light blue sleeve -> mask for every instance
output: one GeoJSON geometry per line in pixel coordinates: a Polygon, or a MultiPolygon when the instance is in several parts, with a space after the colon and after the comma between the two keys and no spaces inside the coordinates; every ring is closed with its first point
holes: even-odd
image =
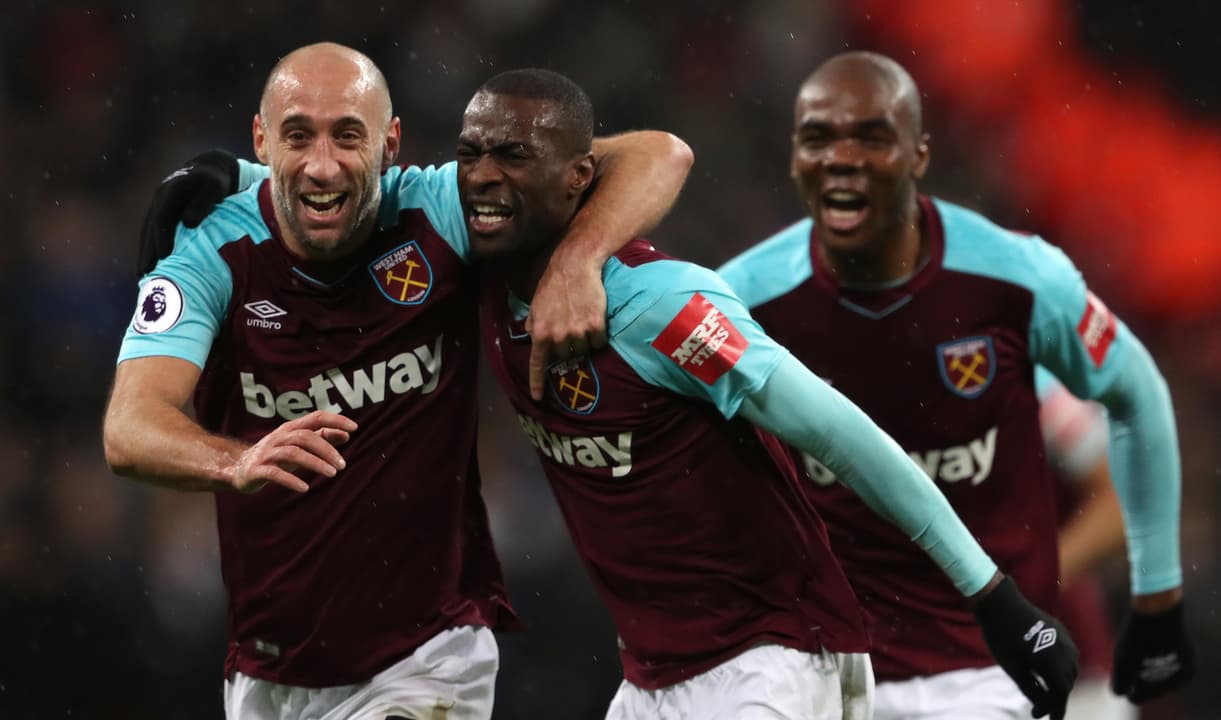
{"type": "Polygon", "coordinates": [[[752,309],[786,294],[801,285],[813,275],[813,265],[811,255],[811,234],[814,222],[808,218],[790,226],[746,251],[724,264],[717,271],[748,307],[752,309]]]}
{"type": "Polygon", "coordinates": [[[421,209],[433,227],[465,262],[470,263],[472,258],[465,214],[460,201],[457,179],[457,163],[452,161],[438,166],[392,166],[382,176],[382,200],[379,212],[379,224],[388,227],[398,224],[400,211],[411,209],[421,209]]]}
{"type": "Polygon", "coordinates": [[[268,166],[257,163],[252,163],[240,158],[238,159],[239,171],[238,194],[248,189],[253,185],[258,183],[270,177],[270,170],[268,166]]]}
{"type": "Polygon", "coordinates": [[[1108,411],[1110,472],[1124,516],[1132,594],[1148,594],[1179,587],[1182,583],[1180,548],[1181,467],[1174,413],[1168,386],[1148,351],[1123,323],[1087,291],[1078,273],[1065,269],[1059,281],[1047,284],[1036,301],[1036,324],[1041,343],[1031,345],[1033,361],[1045,364],[1076,396],[1099,401],[1108,411]]]}
{"type": "Polygon", "coordinates": [[[257,189],[252,189],[230,197],[216,207],[199,227],[192,229],[179,226],[172,254],[161,260],[150,274],[141,280],[135,311],[120,348],[118,361],[151,356],[167,356],[188,360],[202,369],[205,365],[220,324],[227,313],[233,290],[231,270],[218,251],[224,244],[249,236],[255,242],[264,241],[269,233],[257,211],[257,189]]]}
{"type": "Polygon", "coordinates": [[[1147,594],[1178,587],[1182,582],[1179,539],[1181,471],[1173,409],[1168,387],[1147,350],[1125,325],[1088,290],[1082,276],[1064,253],[1039,238],[1018,236],[982,225],[986,222],[963,208],[940,204],[947,233],[958,232],[968,241],[947,244],[945,267],[998,278],[1024,286],[1033,293],[1034,305],[1028,340],[1032,362],[1047,367],[1076,397],[1100,401],[1108,412],[1110,471],[1124,515],[1133,594],[1147,594]]]}
{"type": "Polygon", "coordinates": [[[603,273],[608,298],[610,346],[647,382],[682,395],[712,402],[726,418],[735,416],[743,399],[761,387],[787,352],[764,333],[734,293],[712,270],[678,260],[661,260],[630,267],[612,257],[603,273]]]}
{"type": "Polygon", "coordinates": [[[740,408],[742,416],[822,462],[873,510],[908,535],[933,559],[965,597],[975,594],[989,582],[998,569],[953,510],[947,499],[914,461],[858,407],[791,356],[786,356],[762,388],[747,397],[740,408]]]}

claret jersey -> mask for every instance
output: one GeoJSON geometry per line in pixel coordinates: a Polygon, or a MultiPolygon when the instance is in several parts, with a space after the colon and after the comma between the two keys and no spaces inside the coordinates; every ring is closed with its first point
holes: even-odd
{"type": "MultiPolygon", "coordinates": [[[[798,222],[723,266],[719,272],[748,305],[763,328],[810,368],[862,408],[924,468],[1002,571],[1012,575],[1031,601],[1050,611],[1057,605],[1056,490],[1045,457],[1032,370],[1037,363],[1050,368],[1082,397],[1096,397],[1112,381],[1134,344],[1129,332],[1088,289],[1065,254],[1036,237],[1004,231],[973,211],[923,196],[919,201],[929,260],[912,276],[897,286],[864,290],[841,287],[819,260],[812,220],[798,222]]],[[[828,526],[833,546],[870,617],[875,671],[879,680],[896,680],[994,663],[960,593],[918,547],[863,504],[816,459],[794,454],[812,480],[805,485],[828,526]]]]}
{"type": "Polygon", "coordinates": [[[272,484],[253,494],[216,493],[223,576],[229,596],[230,643],[225,671],[308,688],[362,682],[405,656],[438,632],[462,623],[502,627],[513,623],[481,496],[475,452],[476,421],[477,297],[464,221],[458,199],[455,164],[439,168],[393,168],[385,174],[378,231],[355,256],[333,264],[306,263],[290,253],[280,238],[266,181],[226,200],[196,230],[180,229],[174,251],[143,281],[138,306],[118,359],[173,355],[203,368],[193,403],[199,423],[210,431],[254,442],[287,420],[321,409],[349,415],[360,425],[342,451],[348,466],[334,478],[306,475],[311,490],[301,495],[272,484]]]}
{"type": "Polygon", "coordinates": [[[492,371],[516,408],[520,425],[538,453],[576,547],[618,630],[625,678],[641,688],[652,689],[672,685],[708,669],[760,643],[775,643],[807,651],[861,652],[868,648],[862,612],[828,546],[823,524],[801,489],[794,465],[779,441],[734,416],[743,399],[765,383],[786,352],[762,333],[736,297],[712,271],[666,257],[644,241],[633,241],[608,262],[603,274],[609,309],[610,347],[549,368],[545,400],[537,404],[529,397],[528,372],[531,343],[524,325],[528,309],[491,276],[485,283],[483,336],[492,371]]]}

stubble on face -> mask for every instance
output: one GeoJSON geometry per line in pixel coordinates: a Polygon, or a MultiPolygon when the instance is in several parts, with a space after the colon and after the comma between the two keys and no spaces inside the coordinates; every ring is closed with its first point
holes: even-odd
{"type": "Polygon", "coordinates": [[[387,151],[386,139],[392,122],[388,91],[377,67],[363,55],[342,46],[324,44],[303,48],[287,56],[270,75],[260,107],[266,135],[267,160],[272,167],[271,194],[284,239],[293,251],[311,260],[333,260],[352,253],[366,241],[375,224],[381,198],[380,177],[387,151]]]}

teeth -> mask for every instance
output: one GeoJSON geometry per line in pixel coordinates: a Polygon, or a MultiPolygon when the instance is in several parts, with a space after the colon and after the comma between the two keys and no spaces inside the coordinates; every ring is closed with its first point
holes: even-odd
{"type": "Polygon", "coordinates": [[[495,225],[508,221],[508,216],[499,214],[494,215],[490,215],[482,213],[476,213],[475,218],[479,223],[487,225],[495,225]]]}
{"type": "Polygon", "coordinates": [[[307,193],[303,194],[304,198],[311,202],[319,204],[323,204],[331,202],[339,198],[343,194],[338,192],[332,192],[330,193],[307,193]]]}
{"type": "Polygon", "coordinates": [[[832,222],[847,221],[855,220],[861,213],[857,210],[842,210],[828,208],[827,215],[832,222]]]}
{"type": "Polygon", "coordinates": [[[473,207],[476,213],[483,215],[490,214],[502,214],[508,212],[508,208],[499,205],[479,204],[474,204],[473,207]]]}
{"type": "Polygon", "coordinates": [[[827,198],[834,201],[850,202],[859,198],[860,194],[850,191],[835,190],[827,193],[827,198]]]}

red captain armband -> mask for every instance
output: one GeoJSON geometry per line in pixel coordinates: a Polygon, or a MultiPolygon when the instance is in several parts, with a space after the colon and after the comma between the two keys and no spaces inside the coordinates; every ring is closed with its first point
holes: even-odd
{"type": "Polygon", "coordinates": [[[708,385],[714,384],[722,375],[733,367],[749,345],[747,340],[728,318],[701,294],[696,293],[653,341],[652,346],[665,355],[681,368],[708,385]]]}
{"type": "Polygon", "coordinates": [[[1083,315],[1077,326],[1077,333],[1096,368],[1101,366],[1116,335],[1117,325],[1115,317],[1100,299],[1091,292],[1087,292],[1087,305],[1083,315]]]}

